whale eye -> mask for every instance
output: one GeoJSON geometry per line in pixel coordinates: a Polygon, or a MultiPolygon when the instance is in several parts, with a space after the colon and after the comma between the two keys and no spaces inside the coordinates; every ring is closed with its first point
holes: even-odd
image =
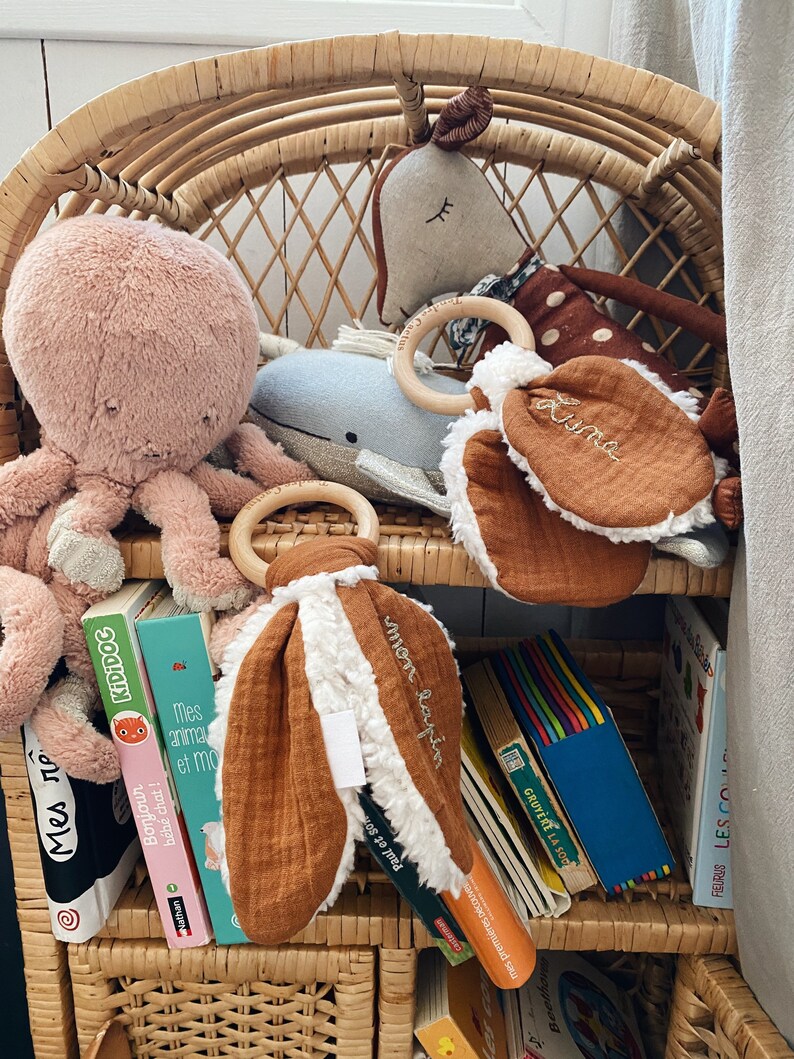
{"type": "Polygon", "coordinates": [[[358,439],[356,434],[352,431],[348,431],[345,436],[347,441],[352,444],[356,443],[358,439]]]}

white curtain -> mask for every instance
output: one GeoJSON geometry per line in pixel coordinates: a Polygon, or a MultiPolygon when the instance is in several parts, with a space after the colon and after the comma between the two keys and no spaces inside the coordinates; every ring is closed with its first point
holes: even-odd
{"type": "Polygon", "coordinates": [[[794,110],[794,3],[790,0],[614,0],[611,57],[691,85],[723,103],[723,201],[729,357],[738,410],[745,507],[745,533],[734,578],[728,650],[729,782],[731,805],[731,844],[736,919],[743,973],[765,1009],[790,1041],[794,1040],[794,110]]]}

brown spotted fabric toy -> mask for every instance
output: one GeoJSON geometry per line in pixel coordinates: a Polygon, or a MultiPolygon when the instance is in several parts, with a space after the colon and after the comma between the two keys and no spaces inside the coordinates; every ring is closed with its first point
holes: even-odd
{"type": "Polygon", "coordinates": [[[371,505],[351,489],[334,484],[314,482],[273,490],[245,507],[233,525],[230,546],[235,563],[269,591],[273,600],[246,612],[224,651],[216,697],[217,716],[210,729],[210,741],[219,754],[218,783],[225,838],[221,869],[242,927],[250,939],[266,945],[286,941],[335,901],[352,869],[356,841],[363,838],[364,814],[357,795],[365,783],[423,882],[435,890],[458,894],[472,865],[472,850],[460,794],[461,685],[447,634],[428,609],[377,581],[378,522],[371,505]],[[264,515],[283,506],[317,499],[342,505],[357,517],[359,536],[318,538],[279,556],[269,567],[254,555],[250,532],[264,515]]]}

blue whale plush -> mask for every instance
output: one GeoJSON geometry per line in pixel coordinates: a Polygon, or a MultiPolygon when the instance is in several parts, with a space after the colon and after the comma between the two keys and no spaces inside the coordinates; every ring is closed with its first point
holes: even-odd
{"type": "MultiPolygon", "coordinates": [[[[290,341],[262,336],[263,355],[272,357],[258,372],[248,411],[251,419],[268,431],[268,436],[281,444],[290,456],[307,462],[320,477],[353,487],[371,499],[424,506],[447,517],[450,512],[439,467],[450,418],[420,409],[403,395],[384,358],[334,349],[306,349],[290,341]]],[[[464,382],[427,370],[426,381],[432,388],[447,393],[464,393],[464,382]]]]}

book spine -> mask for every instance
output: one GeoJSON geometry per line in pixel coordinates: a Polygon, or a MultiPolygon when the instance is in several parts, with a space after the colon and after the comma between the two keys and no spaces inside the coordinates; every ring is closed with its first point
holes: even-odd
{"type": "Polygon", "coordinates": [[[182,807],[184,817],[216,938],[218,944],[240,944],[249,940],[241,928],[220,873],[220,807],[215,791],[218,757],[207,741],[207,727],[215,716],[214,682],[201,617],[195,613],[140,621],[136,626],[157,710],[158,720],[182,807]]]}
{"type": "Polygon", "coordinates": [[[412,908],[450,964],[457,965],[472,957],[473,951],[453,916],[438,895],[420,883],[415,866],[406,858],[385,817],[367,794],[361,791],[359,798],[365,814],[364,834],[367,845],[372,855],[401,895],[412,908]]]}
{"type": "Polygon", "coordinates": [[[728,909],[733,908],[730,846],[730,812],[727,779],[727,725],[724,680],[725,670],[725,653],[719,655],[712,691],[711,714],[709,727],[696,851],[692,876],[693,904],[728,909]]]}
{"type": "Polygon", "coordinates": [[[445,902],[465,932],[479,961],[495,986],[504,989],[517,989],[530,978],[536,963],[536,949],[526,926],[522,923],[474,839],[472,838],[473,867],[458,897],[446,891],[443,895],[445,902]]]}
{"type": "Polygon", "coordinates": [[[60,941],[80,943],[87,941],[103,928],[140,854],[140,847],[123,783],[100,785],[72,779],[45,754],[30,723],[26,722],[21,733],[37,832],[40,856],[53,935],[60,941]]]}
{"type": "Polygon", "coordinates": [[[173,783],[166,766],[158,728],[147,694],[145,679],[139,667],[132,633],[123,614],[111,614],[88,619],[84,623],[89,650],[120,761],[122,773],[168,944],[176,949],[206,944],[211,936],[205,904],[197,882],[193,860],[182,832],[179,808],[172,795],[173,783]]]}
{"type": "Polygon", "coordinates": [[[594,884],[596,877],[582,850],[578,846],[567,826],[563,816],[557,811],[549,794],[546,782],[532,766],[531,758],[523,741],[513,741],[498,749],[497,755],[501,768],[515,793],[521,806],[541,840],[551,861],[571,894],[576,893],[594,884]]]}

